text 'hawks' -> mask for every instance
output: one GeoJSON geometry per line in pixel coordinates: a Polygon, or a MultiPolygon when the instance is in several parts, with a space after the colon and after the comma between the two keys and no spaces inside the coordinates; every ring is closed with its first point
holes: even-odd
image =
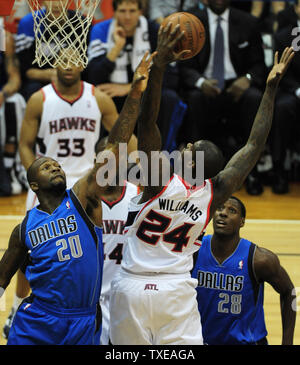
{"type": "Polygon", "coordinates": [[[81,117],[73,117],[69,118],[62,118],[58,120],[50,121],[49,124],[49,133],[52,134],[68,130],[82,130],[91,132],[95,132],[96,122],[95,120],[81,117]]]}
{"type": "Polygon", "coordinates": [[[122,235],[124,230],[125,224],[125,222],[121,220],[108,220],[104,219],[102,220],[103,226],[103,234],[117,234],[122,235]]]}

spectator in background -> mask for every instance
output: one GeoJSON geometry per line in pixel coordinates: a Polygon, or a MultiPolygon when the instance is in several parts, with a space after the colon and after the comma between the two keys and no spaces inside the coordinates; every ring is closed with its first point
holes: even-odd
{"type": "Polygon", "coordinates": [[[294,4],[287,4],[287,6],[277,14],[277,22],[278,26],[277,27],[277,31],[279,31],[284,28],[287,27],[295,27],[299,26],[298,23],[298,14],[300,14],[300,4],[298,0],[295,0],[294,4]]]}
{"type": "Polygon", "coordinates": [[[259,19],[260,27],[261,32],[273,34],[277,29],[278,25],[277,20],[277,14],[284,9],[286,5],[286,1],[271,0],[267,2],[258,0],[252,2],[251,14],[259,19]]]}
{"type": "Polygon", "coordinates": [[[293,164],[293,154],[300,154],[300,127],[299,123],[300,105],[300,56],[299,52],[300,46],[300,28],[295,28],[296,26],[300,27],[300,5],[295,5],[294,9],[297,16],[297,21],[275,33],[274,38],[274,48],[281,53],[286,45],[293,46],[296,52],[293,62],[284,79],[280,87],[275,107],[274,118],[271,137],[271,150],[274,176],[272,180],[272,189],[275,194],[286,194],[289,190],[289,181],[287,172],[285,169],[285,163],[287,156],[287,151],[290,150],[293,164]]]}
{"type": "MultiPolygon", "coordinates": [[[[88,70],[88,77],[89,81],[113,98],[119,113],[130,89],[134,70],[142,57],[148,49],[152,52],[156,49],[157,37],[159,25],[153,21],[149,21],[146,17],[142,15],[143,0],[113,0],[113,6],[115,13],[114,17],[110,19],[96,24],[92,27],[89,47],[88,50],[89,61],[88,70]]],[[[169,138],[172,131],[181,123],[182,115],[186,108],[178,96],[177,92],[178,76],[178,70],[176,64],[172,66],[168,66],[165,81],[158,124],[161,130],[163,143],[166,150],[170,147],[169,138]]]]}
{"type": "Polygon", "coordinates": [[[149,0],[149,19],[154,20],[159,24],[161,24],[164,18],[173,13],[177,12],[186,11],[189,9],[200,6],[203,7],[203,4],[197,0],[149,0]]]}
{"type": "Polygon", "coordinates": [[[249,13],[251,12],[253,1],[249,0],[232,0],[231,3],[231,7],[237,8],[237,9],[245,11],[249,13]]]}
{"type": "Polygon", "coordinates": [[[12,34],[6,31],[5,33],[6,51],[0,54],[0,196],[7,196],[21,193],[22,189],[21,181],[23,173],[23,178],[25,178],[24,170],[21,164],[18,152],[19,133],[25,109],[25,100],[18,92],[21,86],[21,80],[18,61],[15,56],[14,39],[12,34]]]}
{"type": "MultiPolygon", "coordinates": [[[[188,127],[185,126],[185,140],[194,141],[201,139],[208,139],[219,145],[228,159],[240,146],[244,144],[250,131],[262,94],[261,88],[265,79],[266,65],[265,67],[261,35],[257,29],[257,20],[245,12],[230,7],[230,0],[217,1],[213,0],[208,0],[208,7],[203,10],[190,11],[202,21],[206,31],[206,42],[201,52],[193,58],[181,63],[181,75],[184,97],[188,104],[188,127]],[[228,144],[229,137],[231,142],[228,144]]],[[[262,194],[263,188],[255,168],[246,180],[246,191],[252,195],[262,194]]]]}

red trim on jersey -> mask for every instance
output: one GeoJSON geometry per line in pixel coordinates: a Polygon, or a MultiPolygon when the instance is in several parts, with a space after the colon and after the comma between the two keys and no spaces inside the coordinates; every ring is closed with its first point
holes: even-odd
{"type": "Polygon", "coordinates": [[[195,191],[197,191],[201,189],[206,186],[206,181],[204,181],[202,185],[198,186],[193,186],[188,182],[181,177],[182,176],[177,175],[180,180],[186,188],[188,193],[188,197],[190,197],[191,193],[195,191]]]}
{"type": "Polygon", "coordinates": [[[211,197],[208,205],[207,212],[207,216],[204,228],[206,228],[210,220],[210,209],[213,198],[213,187],[212,180],[210,179],[208,179],[210,183],[211,189],[211,197]]]}
{"type": "Polygon", "coordinates": [[[57,89],[54,83],[51,83],[52,86],[54,90],[58,97],[59,97],[63,100],[71,105],[73,104],[80,99],[83,94],[84,88],[84,83],[85,82],[81,81],[81,89],[79,95],[72,100],[69,100],[64,97],[57,89]]]}
{"type": "Polygon", "coordinates": [[[204,181],[202,185],[198,186],[194,186],[190,189],[192,189],[192,191],[197,191],[205,187],[206,185],[206,181],[204,181]]]}
{"type": "Polygon", "coordinates": [[[113,201],[109,201],[102,197],[101,200],[105,203],[111,208],[118,203],[124,198],[127,186],[127,182],[123,187],[122,193],[121,194],[117,199],[113,201]]]}
{"type": "Polygon", "coordinates": [[[191,189],[191,184],[190,184],[186,181],[179,175],[177,175],[180,180],[186,188],[187,190],[191,189]]]}
{"type": "MultiPolygon", "coordinates": [[[[210,179],[207,180],[210,182],[211,190],[211,197],[208,206],[207,211],[207,215],[206,219],[205,224],[199,236],[200,237],[205,230],[210,220],[210,209],[213,198],[213,187],[212,180],[210,179]]],[[[194,244],[201,247],[202,243],[202,242],[199,244],[196,239],[196,242],[195,240],[194,244]]]]}
{"type": "Polygon", "coordinates": [[[42,87],[41,90],[43,97],[43,102],[45,102],[46,98],[45,92],[44,91],[42,87]]]}
{"type": "Polygon", "coordinates": [[[195,240],[194,244],[200,247],[201,247],[202,243],[199,242],[199,243],[196,241],[195,240]]]}
{"type": "Polygon", "coordinates": [[[95,96],[95,85],[92,85],[92,95],[95,96]]]}
{"type": "Polygon", "coordinates": [[[140,211],[137,216],[138,217],[145,208],[154,200],[163,194],[163,193],[167,188],[170,183],[173,179],[175,175],[173,174],[171,178],[170,178],[168,182],[164,187],[157,195],[153,197],[149,200],[148,200],[144,206],[140,211]]]}

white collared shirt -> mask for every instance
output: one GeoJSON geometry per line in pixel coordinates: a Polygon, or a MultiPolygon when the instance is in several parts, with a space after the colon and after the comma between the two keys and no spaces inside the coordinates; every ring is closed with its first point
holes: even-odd
{"type": "MultiPolygon", "coordinates": [[[[295,90],[295,94],[300,100],[300,88],[298,88],[295,90]]],[[[297,25],[300,29],[300,20],[297,20],[297,25]]]]}
{"type": "MultiPolygon", "coordinates": [[[[232,65],[229,52],[229,9],[226,9],[222,15],[221,13],[221,26],[223,30],[224,38],[224,64],[225,80],[235,78],[237,76],[232,65]]],[[[211,9],[207,8],[210,37],[211,50],[210,55],[209,62],[206,69],[204,73],[205,77],[212,78],[214,52],[215,36],[217,25],[218,15],[211,11],[211,9]]]]}
{"type": "MultiPolygon", "coordinates": [[[[221,22],[221,26],[223,30],[224,38],[224,74],[225,80],[226,80],[238,77],[234,69],[230,58],[229,47],[229,9],[227,9],[220,15],[222,19],[221,22]]],[[[208,64],[204,72],[205,78],[210,79],[212,78],[213,68],[214,50],[215,36],[217,25],[218,15],[214,13],[211,9],[207,8],[210,39],[211,50],[208,64]]],[[[200,88],[204,80],[202,77],[197,81],[196,86],[200,88]]]]}

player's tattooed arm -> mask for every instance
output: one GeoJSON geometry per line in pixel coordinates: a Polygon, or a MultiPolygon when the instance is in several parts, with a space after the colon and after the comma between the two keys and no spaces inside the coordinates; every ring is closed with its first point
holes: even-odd
{"type": "MultiPolygon", "coordinates": [[[[156,56],[156,52],[149,56],[149,52],[146,52],[143,58],[135,71],[131,88],[118,118],[116,122],[109,133],[107,145],[103,153],[113,152],[116,166],[119,166],[119,147],[120,143],[128,144],[128,143],[132,136],[135,128],[140,108],[141,99],[142,95],[146,88],[148,83],[149,73],[152,63],[153,58],[156,56]]],[[[90,180],[94,177],[98,170],[104,163],[98,161],[101,160],[101,153],[100,153],[93,170],[90,180]]]]}
{"type": "Polygon", "coordinates": [[[277,90],[280,80],[286,71],[294,55],[293,48],[286,48],[283,53],[278,63],[278,52],[276,52],[274,60],[274,65],[269,74],[266,84],[266,88],[252,127],[248,140],[245,146],[240,149],[230,160],[222,171],[213,179],[214,191],[214,196],[211,208],[211,215],[216,208],[230,197],[243,183],[248,175],[254,167],[258,160],[262,152],[272,125],[274,104],[277,90]]]}
{"type": "Polygon", "coordinates": [[[9,284],[11,279],[25,259],[27,254],[27,249],[23,243],[20,238],[20,224],[13,229],[10,237],[8,247],[5,252],[0,262],[0,285],[4,290],[9,284]]]}
{"type": "Polygon", "coordinates": [[[133,133],[136,123],[139,111],[141,97],[147,86],[149,73],[153,58],[157,54],[155,53],[149,56],[149,52],[146,52],[135,72],[130,92],[127,97],[118,119],[109,133],[108,142],[105,149],[97,157],[94,167],[81,179],[74,185],[73,189],[85,210],[88,206],[91,211],[99,208],[99,202],[104,191],[107,187],[108,182],[98,181],[98,170],[107,164],[107,158],[102,156],[113,157],[115,168],[119,167],[119,143],[128,143],[133,133]]]}
{"type": "Polygon", "coordinates": [[[161,26],[158,33],[158,39],[156,51],[156,56],[153,61],[153,66],[151,69],[147,88],[143,96],[142,101],[141,110],[138,119],[138,149],[150,155],[151,151],[161,151],[161,137],[159,129],[156,123],[158,116],[160,107],[162,86],[164,74],[166,67],[169,63],[182,59],[189,51],[182,51],[176,54],[174,51],[176,44],[181,40],[185,33],[179,31],[180,28],[178,24],[171,32],[171,22],[167,26],[163,27],[161,26]]]}
{"type": "Polygon", "coordinates": [[[27,103],[25,114],[23,119],[22,124],[20,135],[19,145],[19,149],[21,161],[26,170],[27,170],[36,158],[35,150],[35,146],[37,141],[37,136],[41,117],[43,109],[43,94],[41,90],[40,90],[32,94],[27,103]]]}
{"type": "MultiPolygon", "coordinates": [[[[152,170],[151,166],[151,151],[161,151],[162,144],[160,131],[156,122],[158,117],[160,106],[164,73],[167,65],[172,62],[183,59],[183,58],[189,51],[185,50],[175,54],[174,50],[176,45],[184,35],[184,31],[180,32],[180,28],[178,24],[172,31],[170,23],[164,27],[161,26],[158,33],[158,40],[156,50],[157,54],[153,62],[153,66],[150,72],[148,86],[143,96],[142,100],[141,111],[138,118],[138,151],[143,151],[147,156],[147,166],[141,166],[144,174],[146,173],[144,169],[148,168],[147,175],[149,178],[152,170]]],[[[163,188],[163,182],[158,186],[146,186],[143,195],[143,200],[147,200],[158,193],[163,188]]]]}

